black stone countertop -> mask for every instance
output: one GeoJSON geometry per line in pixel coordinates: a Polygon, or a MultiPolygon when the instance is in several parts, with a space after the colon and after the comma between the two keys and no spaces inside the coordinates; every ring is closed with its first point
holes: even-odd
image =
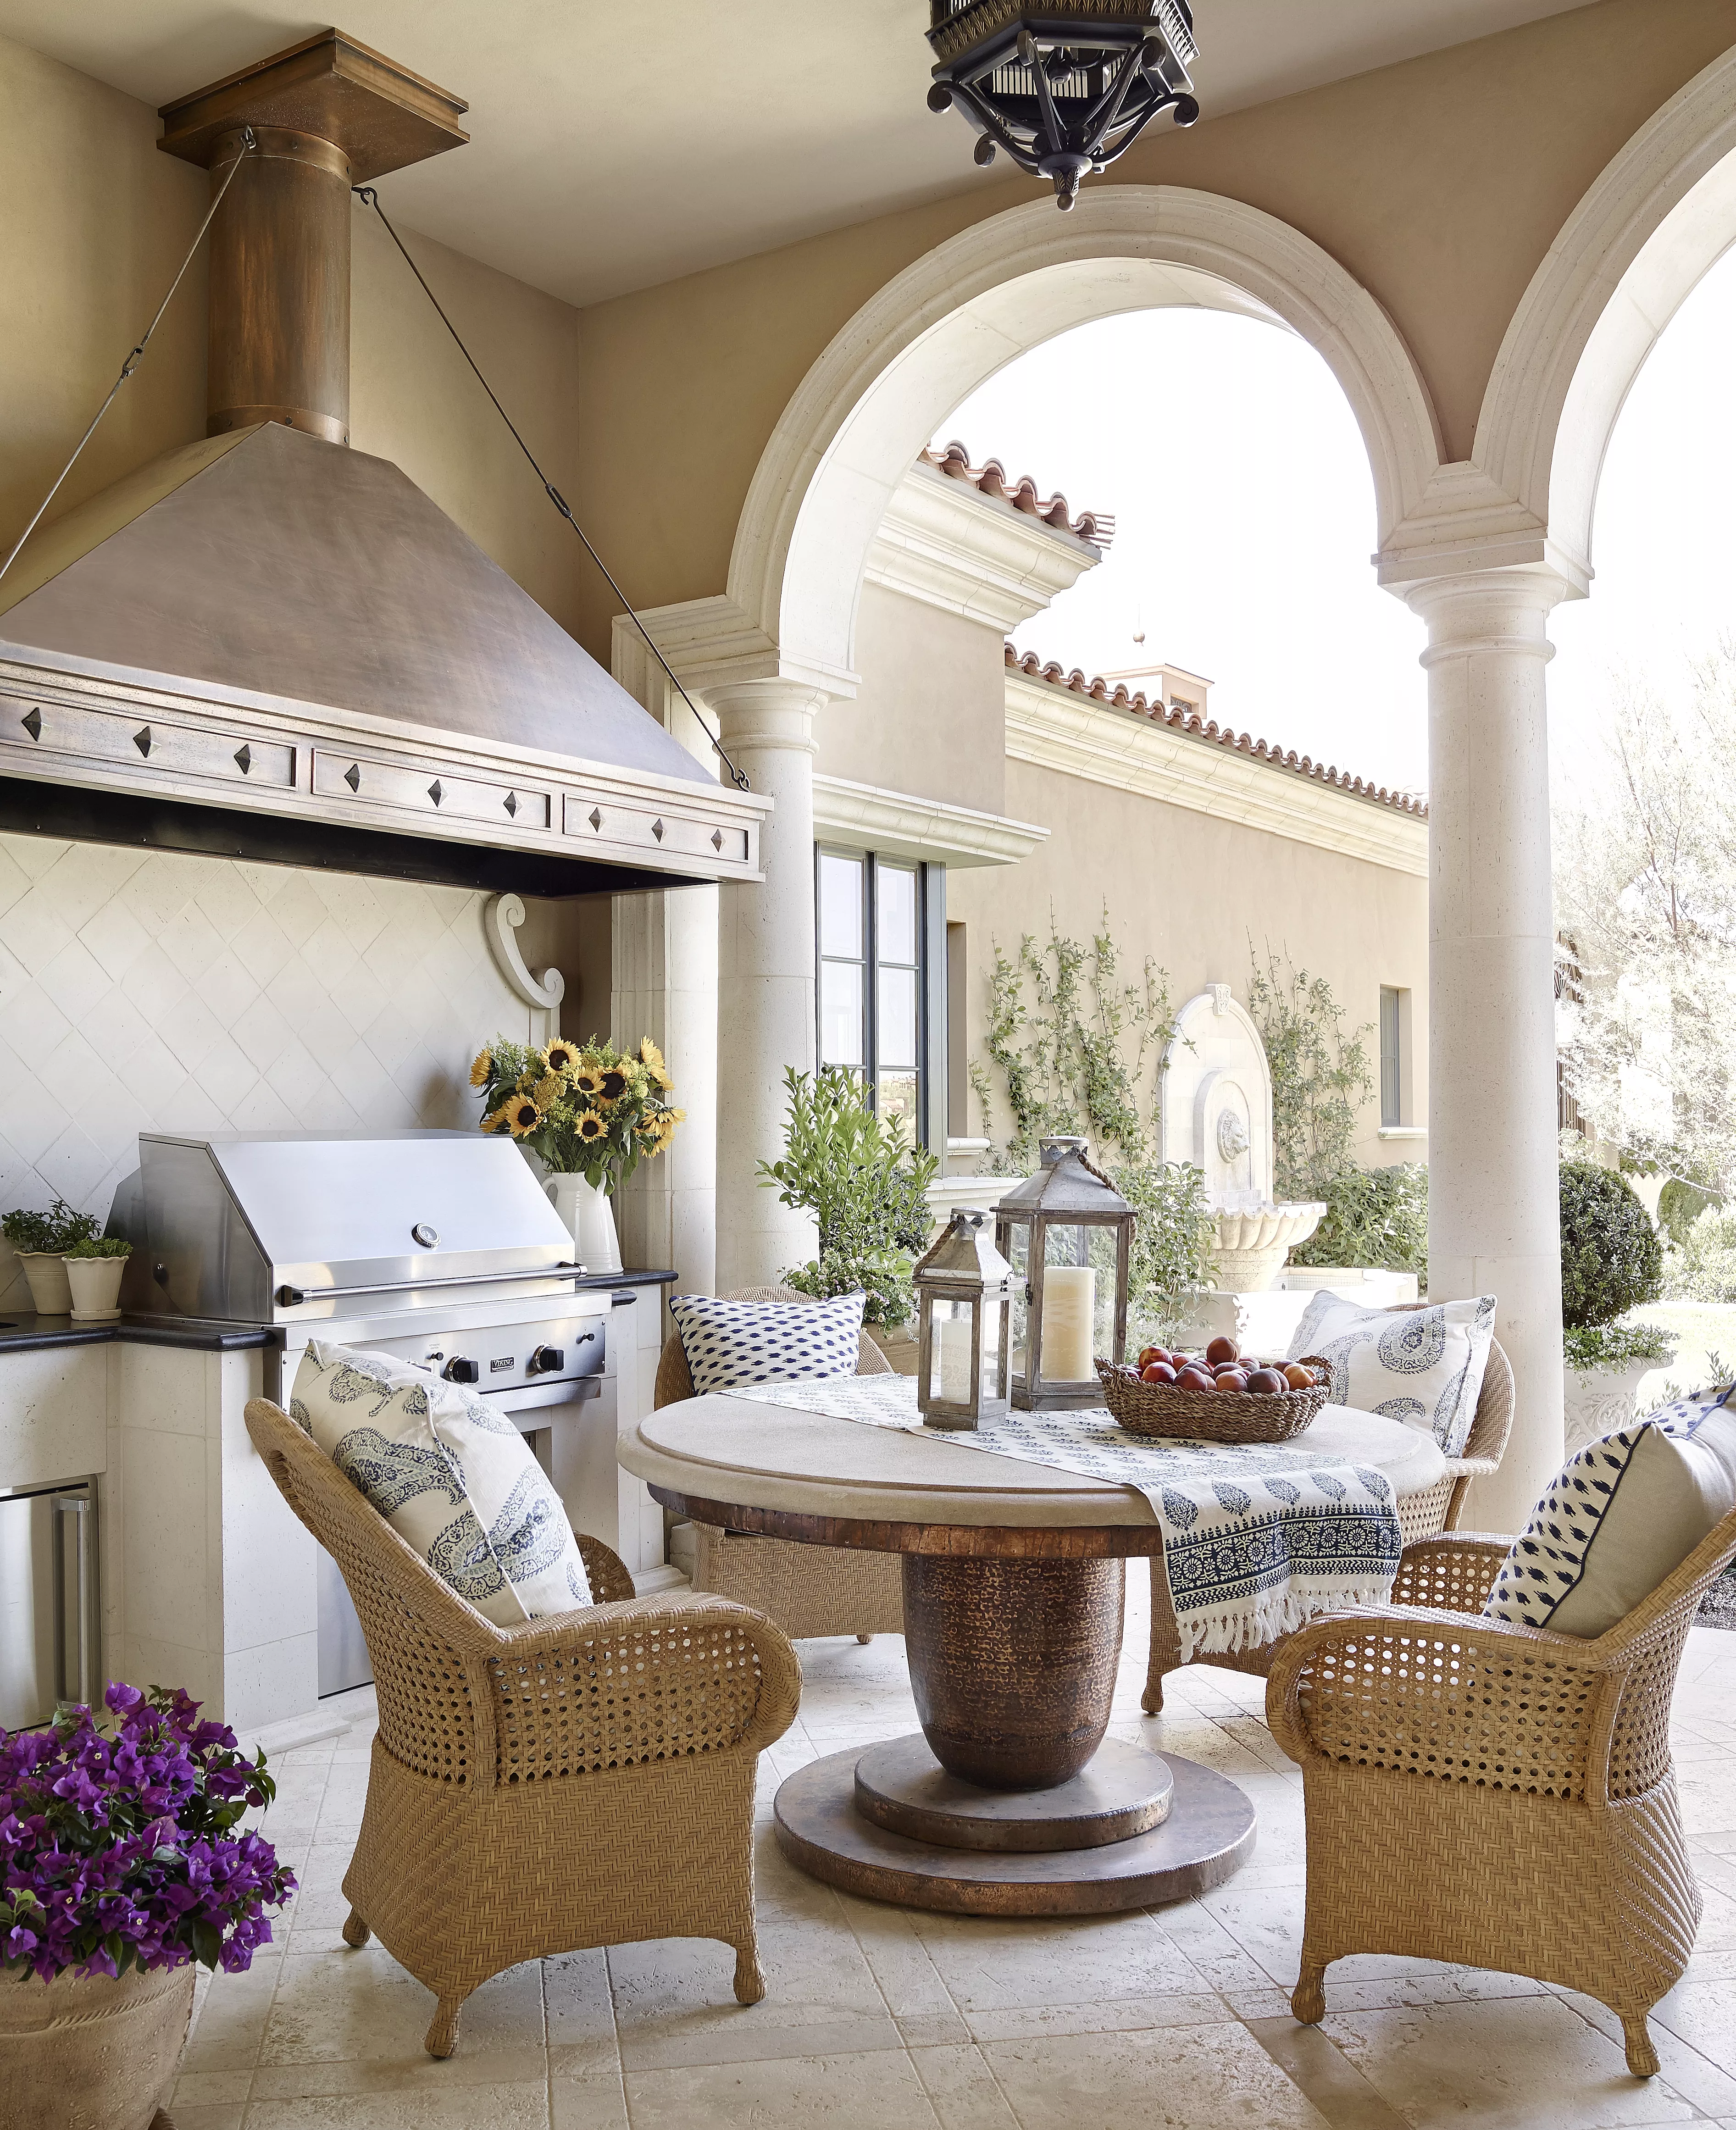
{"type": "MultiPolygon", "coordinates": [[[[225,1351],[263,1349],[284,1344],[284,1327],[264,1327],[225,1321],[145,1314],[126,1314],[117,1321],[95,1324],[74,1323],[69,1317],[9,1311],[0,1316],[0,1354],[121,1340],[193,1350],[225,1351]]],[[[672,1270],[628,1268],[618,1273],[583,1275],[575,1283],[578,1292],[672,1283],[678,1275],[672,1270]]]]}

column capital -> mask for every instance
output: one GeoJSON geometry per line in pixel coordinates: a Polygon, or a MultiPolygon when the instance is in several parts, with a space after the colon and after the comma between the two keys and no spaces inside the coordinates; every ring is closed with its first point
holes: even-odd
{"type": "Polygon", "coordinates": [[[786,676],[769,676],[713,684],[704,690],[704,699],[717,717],[723,744],[732,752],[773,748],[816,755],[818,745],[813,731],[815,714],[834,698],[830,690],[808,680],[786,676]]]}
{"type": "Polygon", "coordinates": [[[1405,601],[1428,625],[1429,642],[1419,658],[1425,669],[1445,658],[1480,655],[1502,655],[1548,661],[1554,654],[1547,633],[1548,618],[1556,605],[1571,595],[1570,585],[1546,566],[1483,568],[1415,582],[1403,587],[1405,601]]]}
{"type": "Polygon", "coordinates": [[[1553,537],[1548,523],[1499,485],[1481,467],[1466,461],[1438,467],[1419,502],[1390,532],[1374,558],[1381,585],[1414,606],[1414,595],[1428,585],[1492,575],[1537,576],[1553,580],[1559,586],[1555,599],[1585,597],[1593,575],[1588,558],[1553,537]]]}

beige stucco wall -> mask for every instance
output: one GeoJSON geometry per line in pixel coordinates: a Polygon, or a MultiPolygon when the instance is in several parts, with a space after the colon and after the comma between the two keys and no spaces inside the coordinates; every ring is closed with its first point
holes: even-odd
{"type": "MultiPolygon", "coordinates": [[[[1649,116],[1736,38],[1736,0],[1603,0],[1519,29],[1201,124],[1187,135],[1157,132],[1115,165],[1114,181],[1180,184],[1241,198],[1300,227],[1346,265],[1386,307],[1414,351],[1438,411],[1448,459],[1467,456],[1490,369],[1512,312],[1562,222],[1593,178],[1649,116]]],[[[960,228],[1039,196],[1021,179],[864,223],[591,308],[581,313],[580,484],[576,501],[609,535],[613,566],[628,596],[649,605],[721,592],[741,506],[764,445],[798,383],[829,339],[886,280],[960,228]]],[[[611,609],[606,595],[580,586],[581,636],[594,652],[606,645],[611,609]]]]}
{"type": "Polygon", "coordinates": [[[829,704],[816,718],[817,771],[996,814],[1004,813],[1003,640],[999,631],[874,585],[863,588],[856,636],[861,686],[855,700],[829,704]]]}
{"type": "MultiPolygon", "coordinates": [[[[969,1052],[981,1058],[994,942],[1014,955],[1023,934],[1046,943],[1052,921],[1061,934],[1088,943],[1107,913],[1126,981],[1136,981],[1147,955],[1167,974],[1171,1002],[1178,1007],[1212,981],[1228,981],[1245,1003],[1252,962],[1271,948],[1331,985],[1350,1029],[1376,1022],[1381,986],[1409,990],[1415,1029],[1426,1029],[1428,970],[1427,881],[1417,876],[1065,774],[1009,760],[1005,766],[1008,811],[1052,829],[1048,842],[1016,867],[951,871],[947,879],[948,924],[966,925],[969,1052]]],[[[1366,1167],[1427,1158],[1427,1140],[1381,1140],[1377,1100],[1365,1106],[1355,1158],[1366,1167]]],[[[1003,1110],[986,1127],[973,1096],[968,1123],[948,1120],[955,1135],[1003,1137],[1008,1124],[1003,1110]]],[[[1427,1118],[1426,1059],[1417,1055],[1407,1120],[1427,1118]]],[[[1378,1034],[1366,1036],[1372,1068],[1378,1068],[1378,1034]]]]}

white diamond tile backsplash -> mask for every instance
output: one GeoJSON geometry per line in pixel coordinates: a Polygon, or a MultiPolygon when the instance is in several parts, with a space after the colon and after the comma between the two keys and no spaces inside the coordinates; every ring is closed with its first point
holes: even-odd
{"type": "MultiPolygon", "coordinates": [[[[495,1033],[527,1039],[530,1011],[498,974],[484,940],[484,893],[186,855],[0,834],[0,1207],[46,1208],[55,1196],[106,1219],[117,1182],[136,1166],[139,1131],[472,1126],[478,1115],[467,1072],[475,1050],[495,1033]]],[[[28,1291],[14,1254],[0,1242],[0,1309],[28,1309],[28,1291]]]]}

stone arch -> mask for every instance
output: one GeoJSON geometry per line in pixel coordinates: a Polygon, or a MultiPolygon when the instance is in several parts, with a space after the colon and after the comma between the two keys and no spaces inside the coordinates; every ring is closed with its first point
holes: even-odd
{"type": "Polygon", "coordinates": [[[1736,48],[1714,60],[1648,121],[1606,166],[1564,224],[1509,322],[1485,395],[1474,446],[1475,465],[1548,534],[1549,543],[1581,583],[1589,576],[1596,492],[1608,444],[1628,393],[1653,346],[1687,295],[1736,238],[1736,48]]]}
{"type": "Polygon", "coordinates": [[[1297,332],[1321,354],[1348,397],[1371,459],[1381,541],[1420,504],[1441,452],[1429,396],[1403,339],[1378,302],[1323,250],[1286,223],[1233,198],[1179,188],[1116,185],[1091,189],[1065,217],[1044,199],[975,223],[916,261],[875,295],[834,337],[804,378],[761,456],[740,519],[729,570],[728,600],[753,642],[777,653],[780,670],[840,693],[850,690],[855,611],[869,543],[894,489],[944,413],[1014,356],[1075,325],[1119,312],[1180,304],[1238,312],[1297,332]]]}

